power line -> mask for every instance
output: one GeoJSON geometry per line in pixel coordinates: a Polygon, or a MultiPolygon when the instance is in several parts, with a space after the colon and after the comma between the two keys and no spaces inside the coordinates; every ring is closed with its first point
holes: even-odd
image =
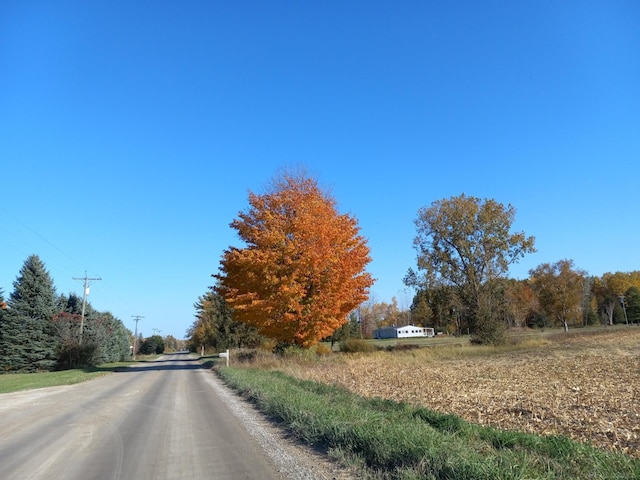
{"type": "Polygon", "coordinates": [[[10,212],[4,207],[0,206],[4,213],[12,218],[23,227],[28,230],[50,246],[69,259],[78,264],[82,266],[82,263],[64,251],[41,234],[37,231],[25,223],[16,216],[10,212]]]}
{"type": "MultiPolygon", "coordinates": [[[[60,273],[65,272],[75,280],[84,280],[85,276],[89,280],[102,280],[98,278],[88,278],[86,271],[84,277],[72,277],[75,269],[69,261],[70,261],[84,268],[85,265],[29,225],[2,205],[0,205],[0,211],[7,218],[13,219],[18,227],[22,227],[30,236],[23,238],[18,233],[19,228],[7,228],[7,222],[0,224],[0,229],[4,232],[0,239],[0,243],[5,245],[12,250],[21,254],[26,258],[33,253],[39,254],[44,263],[50,267],[51,271],[60,273]],[[48,258],[41,255],[40,251],[44,245],[38,239],[56,251],[50,251],[48,258]],[[14,240],[9,243],[10,238],[14,240]],[[62,255],[56,255],[56,252],[62,255]]],[[[100,296],[103,302],[107,301],[110,305],[110,310],[118,306],[124,311],[129,300],[124,299],[119,292],[105,285],[100,296]]],[[[6,281],[10,286],[10,278],[3,279],[4,271],[0,275],[0,284],[6,281]]],[[[4,270],[4,265],[0,265],[0,270],[4,270]]],[[[80,335],[83,331],[83,325],[81,325],[80,335]]],[[[83,310],[86,308],[83,301],[83,310]]],[[[5,264],[3,259],[0,264],[5,264]]]]}

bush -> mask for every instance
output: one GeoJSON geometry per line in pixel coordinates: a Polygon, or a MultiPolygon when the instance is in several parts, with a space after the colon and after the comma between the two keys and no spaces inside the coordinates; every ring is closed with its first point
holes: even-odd
{"type": "Polygon", "coordinates": [[[88,342],[81,344],[77,342],[68,341],[61,344],[59,349],[56,370],[73,369],[73,368],[93,366],[97,365],[100,351],[99,347],[96,344],[88,342]]]}
{"type": "Polygon", "coordinates": [[[257,350],[253,349],[242,349],[234,351],[234,360],[241,363],[250,363],[255,362],[258,354],[257,350]]]}
{"type": "Polygon", "coordinates": [[[495,346],[504,345],[506,342],[506,329],[504,323],[497,319],[496,318],[487,316],[477,325],[475,333],[472,336],[470,340],[471,344],[478,345],[491,345],[495,346]]]}
{"type": "Polygon", "coordinates": [[[272,352],[277,355],[283,356],[290,356],[301,349],[301,347],[295,344],[287,342],[278,342],[273,348],[272,352]]]}
{"type": "Polygon", "coordinates": [[[138,350],[140,354],[147,355],[154,354],[160,354],[164,353],[165,346],[164,341],[159,335],[154,335],[144,340],[138,350]]]}
{"type": "Polygon", "coordinates": [[[332,351],[330,347],[324,344],[321,343],[316,345],[315,350],[316,355],[321,356],[328,355],[332,353],[332,351]]]}
{"type": "Polygon", "coordinates": [[[360,339],[347,339],[339,344],[340,346],[340,351],[346,353],[367,353],[375,351],[376,349],[374,345],[366,340],[360,339]]]}
{"type": "Polygon", "coordinates": [[[399,345],[389,345],[384,348],[385,350],[389,352],[398,351],[405,351],[416,350],[422,348],[421,345],[413,344],[401,344],[399,345]]]}
{"type": "Polygon", "coordinates": [[[549,320],[544,313],[534,312],[528,316],[526,321],[529,328],[538,328],[543,329],[546,327],[552,326],[552,324],[549,320]]]}

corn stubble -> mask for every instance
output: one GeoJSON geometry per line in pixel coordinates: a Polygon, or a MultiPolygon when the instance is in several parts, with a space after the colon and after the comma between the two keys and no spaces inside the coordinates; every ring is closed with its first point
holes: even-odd
{"type": "Polygon", "coordinates": [[[384,398],[426,407],[444,413],[452,413],[477,424],[544,435],[560,434],[605,450],[622,452],[640,459],[640,328],[629,327],[624,329],[587,336],[560,335],[534,347],[514,349],[506,352],[490,351],[482,355],[463,349],[425,349],[406,352],[379,352],[372,354],[323,357],[319,362],[284,362],[276,368],[298,378],[340,385],[359,395],[384,398]]]}

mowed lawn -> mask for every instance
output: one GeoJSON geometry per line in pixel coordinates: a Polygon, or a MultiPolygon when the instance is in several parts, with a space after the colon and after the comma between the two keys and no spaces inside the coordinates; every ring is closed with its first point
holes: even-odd
{"type": "MultiPolygon", "coordinates": [[[[0,394],[4,393],[65,385],[70,385],[87,381],[113,372],[131,365],[135,364],[135,361],[128,361],[105,364],[99,366],[58,371],[30,373],[8,373],[0,374],[0,394]]],[[[142,362],[157,358],[157,354],[153,356],[145,356],[142,362]]]]}
{"type": "Polygon", "coordinates": [[[561,434],[606,450],[622,452],[640,458],[640,326],[621,327],[532,336],[518,344],[502,348],[491,348],[454,345],[404,351],[378,352],[366,354],[330,355],[314,362],[282,362],[276,368],[297,378],[338,385],[365,397],[378,397],[425,407],[444,413],[451,413],[477,424],[544,435],[561,434]]]}

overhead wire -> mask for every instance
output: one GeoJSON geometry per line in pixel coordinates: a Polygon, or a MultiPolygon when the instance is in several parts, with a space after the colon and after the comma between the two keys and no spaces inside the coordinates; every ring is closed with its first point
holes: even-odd
{"type": "MultiPolygon", "coordinates": [[[[12,219],[23,228],[63,256],[77,266],[81,267],[82,272],[86,275],[87,270],[83,263],[55,244],[42,234],[27,224],[3,206],[0,206],[6,217],[12,219]]],[[[15,242],[24,244],[26,240],[20,238],[15,232],[7,229],[7,222],[0,222],[0,227],[6,235],[0,235],[0,242],[14,251],[18,252],[23,255],[25,259],[34,254],[40,256],[37,248],[29,238],[28,242],[32,251],[27,251],[24,249],[6,241],[7,236],[13,238],[15,242]]],[[[58,259],[46,258],[41,259],[49,271],[53,265],[58,274],[61,269],[72,279],[79,276],[77,271],[67,263],[58,261],[58,259]]],[[[115,303],[126,307],[128,303],[112,289],[107,284],[103,284],[100,288],[101,294],[107,298],[111,298],[115,303]]],[[[0,286],[4,290],[5,296],[9,293],[8,286],[0,286]]],[[[110,311],[114,308],[106,308],[110,311]]]]}

